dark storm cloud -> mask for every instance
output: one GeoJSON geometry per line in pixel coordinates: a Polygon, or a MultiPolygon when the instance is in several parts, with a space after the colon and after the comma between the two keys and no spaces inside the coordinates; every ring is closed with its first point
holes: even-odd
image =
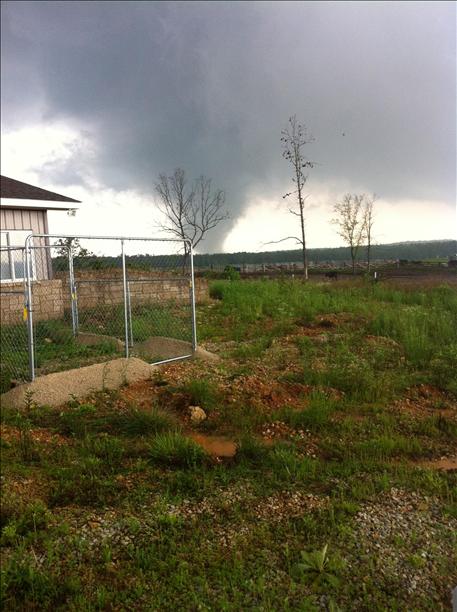
{"type": "MultiPolygon", "coordinates": [[[[455,6],[451,3],[263,3],[7,2],[3,8],[2,32],[3,60],[3,129],[14,129],[36,120],[37,108],[42,109],[44,121],[63,119],[88,132],[97,153],[80,145],[69,162],[47,166],[48,180],[82,184],[91,171],[101,183],[115,189],[136,189],[151,195],[156,174],[183,166],[191,177],[204,173],[225,189],[233,220],[245,209],[251,195],[281,198],[281,189],[290,172],[281,155],[279,137],[289,115],[296,113],[316,138],[308,155],[319,164],[310,177],[336,188],[352,187],[376,192],[387,198],[441,199],[453,207],[455,200],[455,6]]],[[[207,248],[220,246],[220,233],[207,248]]]]}

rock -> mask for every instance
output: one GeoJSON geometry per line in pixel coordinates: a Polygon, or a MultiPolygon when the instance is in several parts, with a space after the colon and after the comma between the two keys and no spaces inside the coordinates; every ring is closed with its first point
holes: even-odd
{"type": "Polygon", "coordinates": [[[313,337],[313,341],[320,344],[323,344],[328,342],[328,336],[325,334],[321,334],[323,335],[320,335],[313,337]]]}
{"type": "Polygon", "coordinates": [[[45,343],[49,344],[53,343],[52,339],[47,337],[44,340],[45,343]]]}
{"type": "Polygon", "coordinates": [[[207,417],[206,413],[205,412],[201,407],[197,406],[190,406],[189,409],[190,415],[190,419],[192,423],[199,423],[206,419],[207,417]]]}
{"type": "Polygon", "coordinates": [[[220,361],[220,359],[219,355],[213,353],[200,347],[197,347],[194,357],[201,360],[210,362],[219,361],[220,361]]]}

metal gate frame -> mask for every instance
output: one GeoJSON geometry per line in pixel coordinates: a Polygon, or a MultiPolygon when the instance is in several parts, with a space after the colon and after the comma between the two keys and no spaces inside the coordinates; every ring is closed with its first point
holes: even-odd
{"type": "MultiPolygon", "coordinates": [[[[3,293],[13,295],[23,296],[22,315],[24,327],[27,327],[27,351],[30,355],[30,341],[28,329],[26,322],[26,317],[28,316],[27,299],[27,284],[25,272],[26,271],[25,254],[25,246],[9,246],[3,247],[0,247],[0,253],[7,253],[10,268],[14,277],[11,279],[11,283],[20,285],[17,290],[14,289],[6,292],[2,291],[0,285],[0,295],[3,293]],[[15,275],[12,257],[12,252],[16,252],[16,251],[22,254],[22,264],[24,268],[24,274],[22,278],[16,280],[15,275]]],[[[9,278],[5,283],[6,285],[9,281],[9,278]]]]}
{"type": "MultiPolygon", "coordinates": [[[[36,234],[27,236],[26,241],[30,238],[31,240],[29,244],[23,247],[2,247],[0,250],[4,252],[18,251],[22,252],[22,261],[24,268],[24,277],[20,279],[22,286],[22,290],[11,291],[7,292],[24,296],[24,319],[27,329],[27,347],[29,367],[29,373],[31,380],[35,380],[35,341],[33,323],[33,296],[32,283],[35,281],[36,263],[32,257],[33,250],[58,248],[54,245],[45,244],[41,245],[36,245],[31,243],[36,234]]],[[[73,334],[76,335],[75,317],[77,317],[77,308],[74,306],[72,293],[71,308],[73,334]]],[[[70,247],[60,246],[61,249],[68,250],[69,268],[69,276],[72,277],[73,273],[73,265],[70,247]]],[[[13,281],[19,283],[19,280],[13,281]]],[[[10,262],[12,258],[9,256],[10,262]]]]}
{"type": "MultiPolygon", "coordinates": [[[[194,357],[197,347],[195,288],[193,253],[193,246],[191,240],[185,239],[115,236],[46,234],[32,233],[26,237],[25,244],[26,292],[26,303],[29,350],[29,367],[31,380],[35,380],[35,354],[33,330],[33,299],[32,284],[34,280],[31,273],[32,257],[33,248],[55,248],[56,245],[47,244],[34,247],[31,241],[35,238],[49,239],[72,239],[105,240],[119,241],[121,245],[122,275],[124,311],[125,347],[125,357],[129,359],[129,348],[131,337],[131,314],[130,291],[127,275],[125,247],[125,242],[136,241],[159,242],[172,242],[187,245],[188,253],[190,260],[190,295],[192,338],[192,352],[187,355],[166,359],[153,363],[157,365],[186,359],[194,357]]],[[[78,314],[77,291],[74,274],[73,256],[70,247],[68,247],[69,268],[68,266],[71,300],[71,306],[73,333],[76,337],[78,331],[78,314]]]]}
{"type": "Polygon", "coordinates": [[[29,351],[29,371],[31,380],[35,380],[35,339],[33,321],[33,287],[32,283],[36,281],[34,277],[34,262],[31,256],[34,249],[48,249],[59,248],[67,251],[69,264],[68,269],[70,284],[70,292],[72,325],[73,335],[77,335],[77,306],[73,289],[74,280],[73,264],[73,260],[70,247],[51,245],[46,243],[41,245],[27,244],[29,239],[46,237],[39,234],[33,234],[26,237],[25,254],[26,282],[26,298],[25,302],[27,311],[27,320],[29,351]]]}

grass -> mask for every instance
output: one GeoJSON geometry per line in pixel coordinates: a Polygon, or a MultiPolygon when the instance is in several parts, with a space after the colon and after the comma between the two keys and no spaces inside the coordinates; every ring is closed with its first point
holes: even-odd
{"type": "MultiPolygon", "coordinates": [[[[166,366],[139,390],[104,391],[80,401],[74,398],[58,409],[35,405],[32,396],[20,410],[2,412],[2,496],[0,507],[3,608],[10,610],[211,609],[234,610],[441,609],[449,607],[450,588],[457,582],[454,531],[457,512],[456,474],[421,467],[426,462],[457,453],[456,395],[457,291],[448,287],[405,290],[379,285],[340,283],[321,286],[294,281],[233,281],[213,282],[211,291],[218,301],[198,309],[200,333],[224,358],[211,364],[196,361],[166,366]],[[238,447],[234,458],[214,460],[191,438],[197,426],[189,424],[188,406],[200,405],[208,415],[198,433],[231,438],[238,447]],[[375,504],[381,504],[384,527],[367,538],[359,524],[369,524],[375,504]],[[403,494],[408,499],[408,512],[397,508],[403,494]],[[418,531],[409,522],[421,521],[418,531]],[[413,578],[419,587],[410,590],[413,578]]],[[[56,322],[42,330],[50,340],[40,356],[49,366],[56,357],[65,329],[56,322]]],[[[134,334],[167,335],[166,314],[159,330],[148,310],[137,311],[141,324],[134,334]]],[[[100,334],[117,335],[115,323],[108,321],[100,334]]],[[[89,320],[95,330],[101,323],[95,311],[89,320]]]]}
{"type": "Polygon", "coordinates": [[[309,429],[315,431],[321,430],[329,426],[330,420],[332,415],[335,411],[338,402],[333,400],[321,392],[316,391],[310,394],[306,408],[302,410],[290,409],[283,410],[278,415],[282,420],[291,426],[296,429],[309,429]]]}
{"type": "MultiPolygon", "coordinates": [[[[134,343],[143,341],[152,336],[164,336],[191,341],[191,314],[189,304],[182,304],[174,302],[166,303],[140,304],[132,304],[132,332],[134,343]]],[[[82,331],[104,334],[121,339],[125,339],[124,314],[122,305],[109,307],[104,304],[103,308],[85,309],[80,316],[80,323],[82,331]]]]}
{"type": "Polygon", "coordinates": [[[386,459],[392,457],[405,457],[418,458],[424,453],[420,443],[417,439],[400,436],[391,435],[393,434],[373,438],[369,440],[361,442],[355,445],[351,452],[352,452],[364,459],[367,458],[386,459]]]}
{"type": "Polygon", "coordinates": [[[179,433],[164,433],[156,436],[152,442],[149,451],[150,460],[154,463],[162,465],[188,468],[192,468],[205,462],[207,458],[205,451],[193,441],[179,433]]]}
{"type": "Polygon", "coordinates": [[[213,409],[217,406],[219,398],[218,390],[215,384],[206,378],[194,379],[187,382],[178,389],[186,395],[189,405],[199,406],[208,411],[213,409]]]}

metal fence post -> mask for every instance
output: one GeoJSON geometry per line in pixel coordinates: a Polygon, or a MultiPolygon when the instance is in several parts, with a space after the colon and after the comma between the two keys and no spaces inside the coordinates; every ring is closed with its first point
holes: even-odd
{"type": "Polygon", "coordinates": [[[31,281],[32,283],[32,266],[30,245],[26,239],[25,257],[26,291],[26,305],[27,321],[28,341],[29,363],[29,368],[30,378],[33,382],[35,378],[34,344],[33,325],[32,291],[31,281]]]}
{"type": "Polygon", "coordinates": [[[192,321],[192,353],[194,354],[197,349],[197,343],[196,320],[196,315],[195,292],[194,265],[193,262],[193,246],[190,242],[190,275],[191,299],[192,321]]]}
{"type": "Polygon", "coordinates": [[[68,250],[69,268],[69,280],[71,299],[71,306],[72,324],[73,334],[75,337],[78,333],[79,324],[78,317],[78,312],[77,297],[75,280],[74,275],[73,255],[70,246],[68,250]]]}
{"type": "Polygon", "coordinates": [[[130,342],[130,346],[133,347],[133,330],[132,319],[131,302],[131,298],[130,283],[131,282],[127,281],[127,288],[128,304],[129,322],[130,342]]]}
{"type": "Polygon", "coordinates": [[[128,296],[126,264],[125,256],[124,241],[125,240],[121,239],[122,265],[123,280],[124,306],[124,314],[125,336],[125,354],[126,358],[129,358],[129,336],[128,313],[128,296]]]}

